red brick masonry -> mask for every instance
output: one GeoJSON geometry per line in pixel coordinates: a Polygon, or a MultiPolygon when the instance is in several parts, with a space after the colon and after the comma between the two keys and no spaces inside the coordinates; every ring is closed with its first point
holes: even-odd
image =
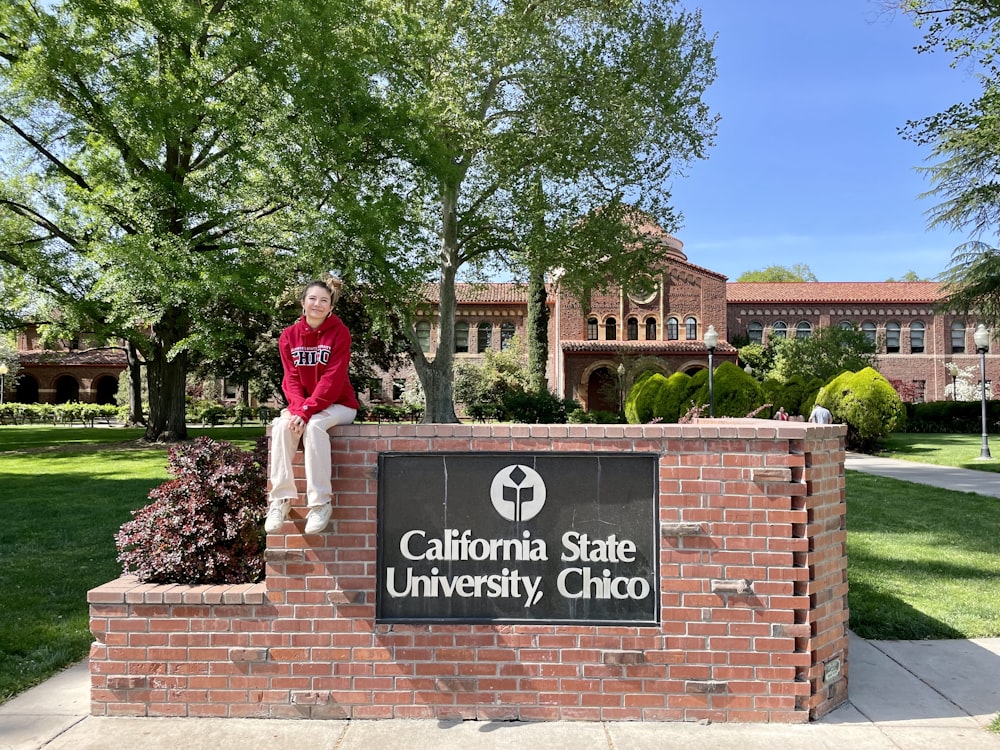
{"type": "Polygon", "coordinates": [[[304,499],[292,511],[295,533],[269,536],[266,582],[249,585],[188,586],[143,584],[126,577],[90,590],[92,715],[320,718],[417,718],[507,720],[695,720],[802,723],[823,715],[847,700],[847,594],[844,478],[844,427],[748,420],[705,420],[691,425],[355,425],[337,429],[334,438],[334,523],[326,533],[303,537],[304,499]],[[426,624],[375,625],[377,456],[384,451],[536,451],[639,452],[659,454],[661,610],[659,626],[426,624]]]}

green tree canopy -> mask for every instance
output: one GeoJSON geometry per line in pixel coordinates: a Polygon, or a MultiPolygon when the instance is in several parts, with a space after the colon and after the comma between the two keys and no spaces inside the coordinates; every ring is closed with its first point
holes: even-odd
{"type": "Polygon", "coordinates": [[[806,264],[796,264],[790,267],[775,265],[769,266],[763,269],[747,271],[741,274],[735,281],[740,282],[806,282],[817,281],[816,277],[806,264]]]}
{"type": "Polygon", "coordinates": [[[455,284],[459,274],[486,275],[497,268],[537,274],[558,269],[563,286],[584,296],[588,288],[639,277],[661,250],[655,243],[642,242],[629,202],[669,230],[676,218],[668,205],[670,179],[687,161],[704,157],[717,123],[700,97],[715,75],[711,41],[705,38],[698,13],[684,12],[675,0],[577,0],[549,4],[468,0],[447,4],[419,1],[389,4],[398,35],[405,43],[398,89],[429,126],[425,158],[400,171],[408,200],[419,214],[411,245],[414,260],[435,264],[434,280],[440,285],[438,346],[429,357],[421,351],[412,322],[408,329],[414,363],[426,394],[425,422],[454,422],[452,369],[454,348],[455,284]]]}
{"type": "MultiPolygon", "coordinates": [[[[788,383],[794,378],[823,381],[844,370],[855,370],[874,365],[876,358],[876,345],[861,331],[855,327],[828,326],[816,329],[810,336],[797,336],[789,338],[771,338],[766,345],[752,342],[739,348],[740,361],[751,366],[752,374],[760,380],[772,380],[778,383],[788,383]]],[[[787,409],[790,404],[782,403],[787,409]]]]}
{"type": "Polygon", "coordinates": [[[901,6],[925,32],[925,42],[917,52],[943,51],[954,56],[956,65],[977,71],[982,87],[982,95],[972,102],[958,102],[943,112],[908,122],[902,130],[904,137],[932,148],[931,165],[923,168],[933,186],[924,196],[940,200],[928,213],[930,227],[945,227],[966,233],[968,241],[955,248],[948,268],[942,276],[946,296],[941,302],[942,308],[976,312],[994,326],[1000,323],[1000,252],[997,248],[997,235],[1000,230],[1000,152],[996,147],[1000,117],[1000,74],[996,57],[1000,44],[1000,7],[992,0],[971,0],[957,4],[951,0],[907,0],[901,6]]]}
{"type": "Polygon", "coordinates": [[[63,309],[91,322],[98,334],[127,338],[145,364],[150,401],[147,438],[183,438],[185,373],[211,337],[251,336],[268,328],[276,300],[289,285],[333,269],[359,281],[398,278],[382,238],[375,244],[372,227],[390,236],[400,221],[389,190],[362,196],[357,185],[385,157],[380,138],[392,107],[374,83],[387,66],[372,51],[394,49],[384,27],[365,15],[367,6],[320,0],[257,0],[205,3],[194,0],[68,0],[44,5],[29,0],[8,0],[0,17],[0,136],[6,157],[0,165],[0,263],[19,272],[63,309]]]}

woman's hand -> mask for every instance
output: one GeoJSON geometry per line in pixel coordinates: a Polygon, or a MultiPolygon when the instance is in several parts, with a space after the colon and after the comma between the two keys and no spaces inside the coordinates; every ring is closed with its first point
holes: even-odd
{"type": "Polygon", "coordinates": [[[292,433],[297,436],[301,436],[303,434],[305,426],[305,421],[300,416],[294,415],[289,419],[289,428],[292,433]]]}

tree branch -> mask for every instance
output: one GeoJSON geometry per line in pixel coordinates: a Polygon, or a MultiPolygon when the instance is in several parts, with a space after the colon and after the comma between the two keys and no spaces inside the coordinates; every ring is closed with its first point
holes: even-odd
{"type": "Polygon", "coordinates": [[[90,191],[91,187],[82,175],[71,169],[39,141],[8,118],[0,113],[0,120],[36,151],[51,163],[62,173],[68,177],[79,186],[85,190],[90,191]]]}
{"type": "Polygon", "coordinates": [[[50,233],[73,247],[78,247],[79,243],[77,239],[60,229],[56,224],[46,217],[39,213],[29,206],[6,199],[0,199],[0,205],[5,206],[11,211],[50,233]]]}

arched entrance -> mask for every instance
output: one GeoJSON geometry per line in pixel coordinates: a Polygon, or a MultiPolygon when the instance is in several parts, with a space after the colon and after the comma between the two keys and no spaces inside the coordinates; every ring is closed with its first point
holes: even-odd
{"type": "Polygon", "coordinates": [[[602,367],[593,371],[588,379],[587,392],[587,403],[588,411],[607,411],[617,413],[620,409],[620,388],[618,375],[609,368],[602,367]]]}
{"type": "Polygon", "coordinates": [[[118,388],[118,383],[117,379],[111,376],[105,375],[97,379],[93,386],[95,398],[95,403],[101,405],[115,405],[118,388]]]}
{"type": "Polygon", "coordinates": [[[19,403],[30,404],[38,403],[39,397],[39,382],[35,376],[26,374],[19,376],[16,386],[14,400],[19,403]]]}
{"type": "Polygon", "coordinates": [[[73,376],[67,375],[63,375],[58,378],[55,383],[55,399],[54,403],[59,404],[70,402],[79,401],[79,383],[73,376]]]}

